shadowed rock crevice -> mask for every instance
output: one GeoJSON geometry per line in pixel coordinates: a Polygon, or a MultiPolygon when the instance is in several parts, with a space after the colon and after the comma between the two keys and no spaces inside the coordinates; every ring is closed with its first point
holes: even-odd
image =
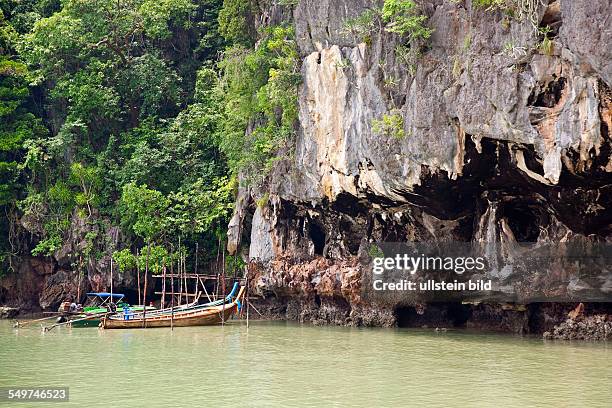
{"type": "Polygon", "coordinates": [[[311,222],[309,225],[309,236],[314,246],[314,255],[323,255],[326,241],[325,233],[324,233],[322,228],[315,223],[311,222]]]}
{"type": "Polygon", "coordinates": [[[431,303],[426,306],[418,305],[416,307],[404,306],[400,306],[394,309],[394,313],[397,327],[404,328],[463,328],[472,316],[472,307],[469,305],[465,305],[455,302],[448,303],[431,303]]]}
{"type": "Polygon", "coordinates": [[[566,79],[562,77],[560,78],[555,78],[542,88],[535,88],[528,101],[528,106],[540,107],[553,108],[558,104],[562,97],[566,84],[566,79]]]}

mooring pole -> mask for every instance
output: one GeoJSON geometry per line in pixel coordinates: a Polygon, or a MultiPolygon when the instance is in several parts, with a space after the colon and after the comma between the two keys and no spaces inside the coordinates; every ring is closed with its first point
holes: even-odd
{"type": "Polygon", "coordinates": [[[248,282],[249,274],[249,269],[247,265],[246,269],[245,284],[246,288],[245,293],[246,291],[246,324],[247,330],[249,327],[249,280],[248,282]]]}
{"type": "Polygon", "coordinates": [[[164,309],[165,305],[166,287],[166,267],[165,263],[166,261],[164,259],[163,263],[162,276],[162,294],[161,305],[161,309],[164,309]]]}
{"type": "Polygon", "coordinates": [[[79,265],[78,269],[77,292],[77,304],[80,299],[80,289],[81,285],[82,267],[82,255],[79,255],[79,265]]]}
{"type": "Polygon", "coordinates": [[[184,278],[185,298],[185,302],[189,304],[189,291],[187,278],[186,261],[187,246],[185,246],[185,252],[182,257],[183,261],[183,274],[184,278]]]}
{"type": "Polygon", "coordinates": [[[143,327],[147,328],[146,327],[146,314],[147,306],[146,302],[147,292],[147,279],[149,266],[150,246],[150,240],[147,245],[147,251],[145,269],[144,283],[143,304],[143,327]]]}
{"type": "Polygon", "coordinates": [[[199,283],[198,272],[198,253],[199,247],[198,242],[196,242],[195,255],[195,269],[194,271],[196,276],[195,277],[194,300],[197,296],[199,283]]]}
{"type": "Polygon", "coordinates": [[[171,305],[171,323],[170,327],[172,332],[173,330],[174,308],[174,285],[173,266],[173,260],[171,256],[171,305]]]}
{"type": "Polygon", "coordinates": [[[183,290],[182,285],[183,284],[181,272],[182,272],[181,265],[181,238],[179,235],[178,250],[177,268],[177,272],[179,283],[179,293],[178,304],[180,305],[182,302],[182,294],[183,290]]]}
{"type": "Polygon", "coordinates": [[[113,259],[111,254],[110,265],[110,301],[112,304],[113,300],[113,259]]]}
{"type": "Polygon", "coordinates": [[[140,254],[139,249],[137,249],[136,258],[137,276],[138,296],[138,305],[142,305],[141,291],[140,274],[140,254]]]}
{"type": "Polygon", "coordinates": [[[222,261],[223,261],[222,274],[222,297],[223,301],[222,312],[222,325],[224,325],[225,321],[225,306],[226,288],[225,259],[225,250],[223,250],[222,261]]]}

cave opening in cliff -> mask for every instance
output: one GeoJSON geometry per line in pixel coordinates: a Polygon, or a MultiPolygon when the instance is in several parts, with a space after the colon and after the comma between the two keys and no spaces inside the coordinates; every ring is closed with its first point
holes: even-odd
{"type": "Polygon", "coordinates": [[[565,89],[566,79],[562,77],[551,81],[544,88],[536,87],[529,98],[528,104],[535,107],[540,107],[553,108],[558,104],[563,94],[563,90],[565,89]]]}
{"type": "MultiPolygon", "coordinates": [[[[132,305],[140,304],[138,302],[138,291],[135,289],[123,288],[119,291],[124,295],[124,301],[132,305]]],[[[148,302],[151,301],[158,300],[147,291],[147,296],[148,302]]]]}
{"type": "Polygon", "coordinates": [[[415,307],[409,307],[401,306],[396,308],[394,312],[396,320],[397,327],[403,328],[414,327],[414,323],[417,317],[417,313],[415,307]]]}
{"type": "Polygon", "coordinates": [[[420,327],[464,327],[472,316],[472,310],[469,305],[465,305],[459,302],[433,302],[426,305],[422,305],[417,308],[408,306],[398,306],[394,311],[397,326],[401,328],[420,327]]]}
{"type": "Polygon", "coordinates": [[[312,241],[314,246],[314,250],[316,255],[323,255],[326,238],[325,234],[321,227],[314,223],[310,223],[309,228],[309,236],[312,241]]]}
{"type": "Polygon", "coordinates": [[[453,327],[463,327],[472,316],[472,310],[470,306],[457,302],[453,302],[448,305],[447,312],[447,316],[448,320],[452,323],[453,327]]]}
{"type": "Polygon", "coordinates": [[[503,217],[505,217],[512,232],[515,238],[519,242],[536,242],[540,233],[540,225],[544,222],[534,209],[524,204],[516,204],[514,205],[508,205],[503,208],[503,217]]]}

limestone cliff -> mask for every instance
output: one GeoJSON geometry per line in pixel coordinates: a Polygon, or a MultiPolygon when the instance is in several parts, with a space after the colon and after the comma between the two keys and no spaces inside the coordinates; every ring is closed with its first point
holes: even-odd
{"type": "MultiPolygon", "coordinates": [[[[470,1],[419,1],[433,34],[421,58],[412,68],[396,56],[397,35],[378,30],[366,44],[343,31],[345,22],[374,4],[364,0],[301,0],[293,7],[269,6],[260,19],[288,19],[294,23],[302,60],[302,83],[299,94],[299,132],[285,159],[277,164],[265,186],[241,190],[228,234],[230,251],[247,246],[252,287],[260,295],[274,298],[266,304],[281,315],[306,320],[351,324],[394,325],[401,317],[398,310],[408,307],[422,317],[426,305],[376,304],[363,300],[363,281],[368,243],[377,241],[444,240],[495,242],[570,242],[581,239],[596,242],[609,242],[612,235],[612,146],[609,131],[612,125],[612,57],[611,3],[606,0],[548,0],[537,3],[533,22],[473,6],[470,1]],[[404,138],[395,138],[373,132],[373,121],[392,111],[402,113],[404,138]],[[551,47],[544,51],[540,45],[542,37],[534,25],[550,28],[551,47]],[[266,193],[270,197],[265,206],[255,206],[255,199],[266,193]]],[[[524,331],[546,320],[543,316],[568,309],[563,306],[540,306],[507,311],[483,305],[468,311],[475,326],[481,321],[493,321],[492,326],[524,331]]],[[[432,322],[455,314],[453,305],[430,306],[432,322]]]]}

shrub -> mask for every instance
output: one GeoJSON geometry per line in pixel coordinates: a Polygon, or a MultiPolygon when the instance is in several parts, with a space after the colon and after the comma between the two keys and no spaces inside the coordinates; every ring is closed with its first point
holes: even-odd
{"type": "Polygon", "coordinates": [[[417,6],[415,2],[411,0],[385,0],[382,10],[382,20],[386,23],[385,30],[389,32],[396,33],[403,36],[408,36],[410,40],[419,39],[426,39],[430,37],[433,31],[432,29],[426,27],[424,24],[427,20],[427,16],[419,14],[417,6]]]}
{"type": "Polygon", "coordinates": [[[397,139],[401,139],[405,137],[404,126],[404,122],[403,117],[398,109],[393,109],[390,113],[382,115],[381,119],[376,119],[372,121],[372,127],[373,133],[380,135],[384,135],[393,137],[397,139]]]}
{"type": "Polygon", "coordinates": [[[551,31],[550,27],[546,26],[539,29],[539,32],[543,37],[541,41],[538,46],[538,49],[544,54],[548,55],[552,55],[553,49],[553,44],[551,39],[549,35],[551,31]]]}

